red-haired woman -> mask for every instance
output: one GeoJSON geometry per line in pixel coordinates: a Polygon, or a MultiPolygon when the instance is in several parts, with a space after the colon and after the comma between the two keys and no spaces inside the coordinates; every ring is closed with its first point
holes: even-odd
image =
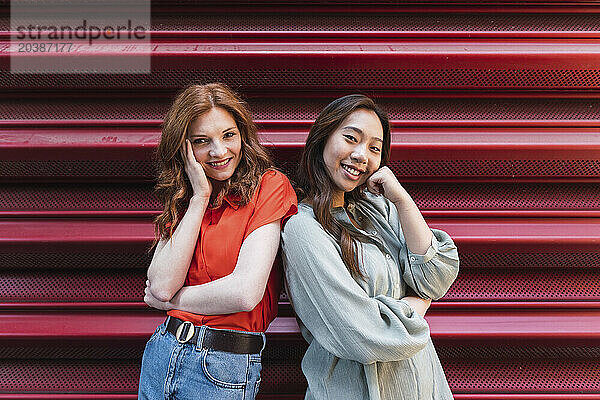
{"type": "Polygon", "coordinates": [[[276,259],[279,246],[280,228],[285,220],[296,211],[296,196],[287,178],[274,169],[265,149],[259,144],[255,126],[245,105],[235,93],[222,84],[214,83],[205,85],[192,85],[178,95],[165,118],[158,150],[160,169],[156,192],[165,209],[155,220],[156,238],[154,255],[149,268],[144,301],[152,307],[167,311],[168,317],[156,330],[147,343],[143,356],[139,388],[139,399],[177,398],[182,399],[254,399],[260,382],[261,358],[265,337],[263,333],[276,315],[280,286],[280,269],[276,259]]]}
{"type": "Polygon", "coordinates": [[[288,295],[301,323],[301,330],[309,345],[302,363],[302,369],[308,381],[307,400],[346,399],[377,400],[452,400],[452,395],[430,338],[428,326],[423,317],[432,300],[444,295],[458,274],[458,252],[449,234],[428,227],[413,200],[386,165],[389,159],[391,138],[388,117],[370,98],[360,95],[349,95],[333,101],[320,114],[311,128],[302,157],[298,177],[302,200],[297,214],[289,219],[281,235],[288,295]]]}

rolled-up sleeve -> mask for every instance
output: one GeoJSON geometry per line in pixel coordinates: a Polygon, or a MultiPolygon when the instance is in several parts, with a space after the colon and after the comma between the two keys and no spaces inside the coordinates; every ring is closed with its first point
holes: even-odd
{"type": "Polygon", "coordinates": [[[419,297],[436,300],[444,296],[458,275],[459,265],[458,251],[452,239],[446,232],[436,229],[432,229],[433,234],[432,243],[424,255],[415,254],[406,248],[406,254],[401,254],[399,258],[402,264],[402,276],[407,285],[412,288],[419,297]]]}
{"type": "Polygon", "coordinates": [[[382,295],[370,297],[352,277],[342,260],[336,243],[322,228],[318,222],[305,214],[297,214],[288,221],[282,233],[282,250],[287,288],[295,312],[318,343],[338,358],[352,360],[365,364],[408,359],[425,347],[429,340],[429,328],[426,322],[407,302],[382,295]]]}

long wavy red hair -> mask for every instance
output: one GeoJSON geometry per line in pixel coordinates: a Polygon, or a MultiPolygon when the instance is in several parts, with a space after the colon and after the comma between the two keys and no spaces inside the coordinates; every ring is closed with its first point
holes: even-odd
{"type": "Polygon", "coordinates": [[[155,235],[154,247],[160,239],[169,239],[172,235],[175,227],[189,205],[193,190],[184,169],[184,146],[192,122],[201,115],[216,107],[222,108],[231,114],[241,135],[242,146],[241,159],[233,175],[214,198],[211,207],[220,207],[225,196],[232,195],[238,205],[244,205],[249,202],[264,172],[274,166],[266,150],[259,142],[256,128],[246,104],[237,94],[225,85],[220,83],[211,83],[204,85],[190,85],[177,95],[163,122],[161,138],[157,151],[158,174],[155,192],[163,208],[163,212],[154,219],[155,235]]]}

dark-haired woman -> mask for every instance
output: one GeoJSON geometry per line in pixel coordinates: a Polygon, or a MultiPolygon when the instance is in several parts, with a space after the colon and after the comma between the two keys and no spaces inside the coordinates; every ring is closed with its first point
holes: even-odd
{"type": "Polygon", "coordinates": [[[177,96],[165,119],[158,151],[160,170],[156,192],[165,209],[155,220],[157,244],[148,272],[144,301],[152,307],[167,311],[168,317],[156,330],[147,343],[143,356],[139,388],[139,399],[254,399],[260,382],[261,354],[264,347],[264,331],[276,315],[280,286],[280,269],[276,262],[280,236],[280,226],[296,209],[296,196],[287,178],[273,168],[267,153],[258,141],[255,127],[244,104],[234,92],[222,84],[192,85],[177,96]]]}
{"type": "Polygon", "coordinates": [[[302,362],[302,369],[308,381],[306,399],[437,400],[453,398],[432,342],[424,315],[432,300],[443,296],[457,276],[459,263],[456,247],[447,233],[428,227],[414,202],[386,165],[390,155],[390,130],[388,118],[369,98],[361,95],[351,95],[335,100],[323,110],[311,128],[301,160],[298,177],[301,201],[298,214],[290,218],[282,232],[282,247],[287,288],[293,307],[299,318],[301,330],[309,346],[302,362]]]}

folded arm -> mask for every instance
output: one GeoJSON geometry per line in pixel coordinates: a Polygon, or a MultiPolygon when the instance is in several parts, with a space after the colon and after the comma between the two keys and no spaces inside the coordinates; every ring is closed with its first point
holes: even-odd
{"type": "Polygon", "coordinates": [[[280,219],[254,229],[242,243],[234,271],[225,277],[200,285],[182,287],[170,301],[156,302],[156,299],[145,298],[146,302],[153,307],[165,310],[174,309],[205,315],[228,314],[245,311],[251,311],[262,299],[271,270],[278,250],[280,238],[280,219]]]}
{"type": "Polygon", "coordinates": [[[459,266],[459,262],[457,249],[449,235],[445,232],[437,229],[432,229],[433,236],[431,244],[428,250],[423,254],[416,254],[408,250],[404,257],[399,258],[405,262],[401,269],[403,278],[407,285],[412,288],[419,297],[436,300],[444,296],[458,275],[459,266]]]}
{"type": "Polygon", "coordinates": [[[396,228],[400,241],[405,242],[404,253],[400,255],[399,259],[401,263],[400,268],[403,279],[419,298],[436,300],[444,296],[458,275],[459,265],[458,251],[451,237],[444,231],[429,228],[413,200],[409,197],[402,203],[396,204],[389,202],[389,211],[388,219],[390,224],[396,228]]]}
{"type": "Polygon", "coordinates": [[[351,276],[343,262],[338,248],[333,240],[314,219],[297,216],[288,222],[282,234],[282,246],[287,288],[294,309],[302,322],[320,344],[331,353],[340,358],[354,360],[364,364],[405,359],[409,358],[425,347],[429,340],[429,329],[425,320],[404,300],[381,295],[370,297],[351,276]]]}

